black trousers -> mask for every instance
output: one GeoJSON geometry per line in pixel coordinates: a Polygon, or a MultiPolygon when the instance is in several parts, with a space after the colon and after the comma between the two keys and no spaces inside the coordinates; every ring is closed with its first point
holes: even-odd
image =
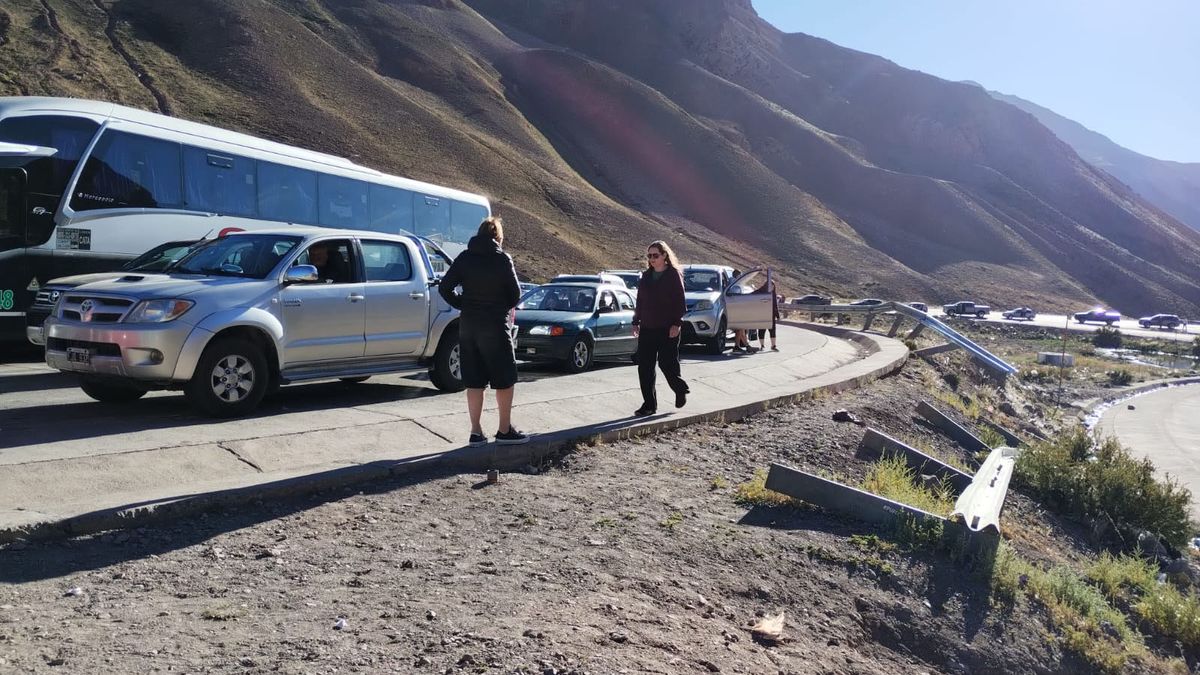
{"type": "Polygon", "coordinates": [[[655,365],[661,369],[672,391],[685,393],[689,392],[688,384],[680,377],[679,351],[680,337],[669,338],[669,328],[641,328],[638,339],[637,354],[638,373],[643,399],[643,407],[657,410],[657,401],[655,389],[656,378],[655,365]]]}

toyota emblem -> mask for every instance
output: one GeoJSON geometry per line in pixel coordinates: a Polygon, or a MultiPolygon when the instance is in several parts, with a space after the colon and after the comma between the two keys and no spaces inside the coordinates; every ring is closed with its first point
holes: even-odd
{"type": "Polygon", "coordinates": [[[94,307],[94,302],[90,299],[86,299],[80,304],[80,308],[81,319],[84,321],[90,321],[92,311],[94,307]]]}

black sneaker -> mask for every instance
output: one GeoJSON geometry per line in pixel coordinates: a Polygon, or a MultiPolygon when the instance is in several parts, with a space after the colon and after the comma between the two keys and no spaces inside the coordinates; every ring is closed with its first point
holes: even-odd
{"type": "Polygon", "coordinates": [[[468,447],[479,447],[488,444],[488,438],[483,434],[471,433],[469,438],[468,447]]]}
{"type": "Polygon", "coordinates": [[[656,409],[644,406],[635,411],[634,414],[635,417],[643,417],[652,415],[656,413],[656,409]]]}
{"type": "Polygon", "coordinates": [[[522,433],[513,426],[511,424],[507,432],[497,432],[495,437],[497,445],[514,445],[527,443],[530,439],[529,435],[522,433]]]}
{"type": "Polygon", "coordinates": [[[687,401],[687,394],[690,392],[684,391],[676,393],[675,404],[676,408],[681,408],[685,406],[687,401]]]}

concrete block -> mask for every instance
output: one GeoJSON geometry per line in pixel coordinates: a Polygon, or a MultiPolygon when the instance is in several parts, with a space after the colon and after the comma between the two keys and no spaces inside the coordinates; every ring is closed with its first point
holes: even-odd
{"type": "Polygon", "coordinates": [[[1060,352],[1039,352],[1037,355],[1037,363],[1049,365],[1057,367],[1073,367],[1075,364],[1075,358],[1073,354],[1064,354],[1060,352]]]}

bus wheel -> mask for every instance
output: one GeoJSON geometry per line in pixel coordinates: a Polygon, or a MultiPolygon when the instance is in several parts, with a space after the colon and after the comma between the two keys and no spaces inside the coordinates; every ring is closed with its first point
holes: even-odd
{"type": "Polygon", "coordinates": [[[446,329],[442,336],[434,356],[429,378],[436,388],[444,392],[458,392],[464,389],[462,380],[461,361],[461,353],[457,325],[446,329]]]}
{"type": "Polygon", "coordinates": [[[85,394],[97,401],[109,403],[119,403],[130,402],[140,399],[148,392],[143,389],[83,378],[79,382],[81,388],[85,394]]]}
{"type": "Polygon", "coordinates": [[[205,349],[194,374],[184,390],[189,402],[207,415],[215,417],[235,417],[247,414],[256,408],[269,388],[271,379],[266,360],[258,346],[247,340],[235,338],[221,338],[216,340],[205,349]]]}

